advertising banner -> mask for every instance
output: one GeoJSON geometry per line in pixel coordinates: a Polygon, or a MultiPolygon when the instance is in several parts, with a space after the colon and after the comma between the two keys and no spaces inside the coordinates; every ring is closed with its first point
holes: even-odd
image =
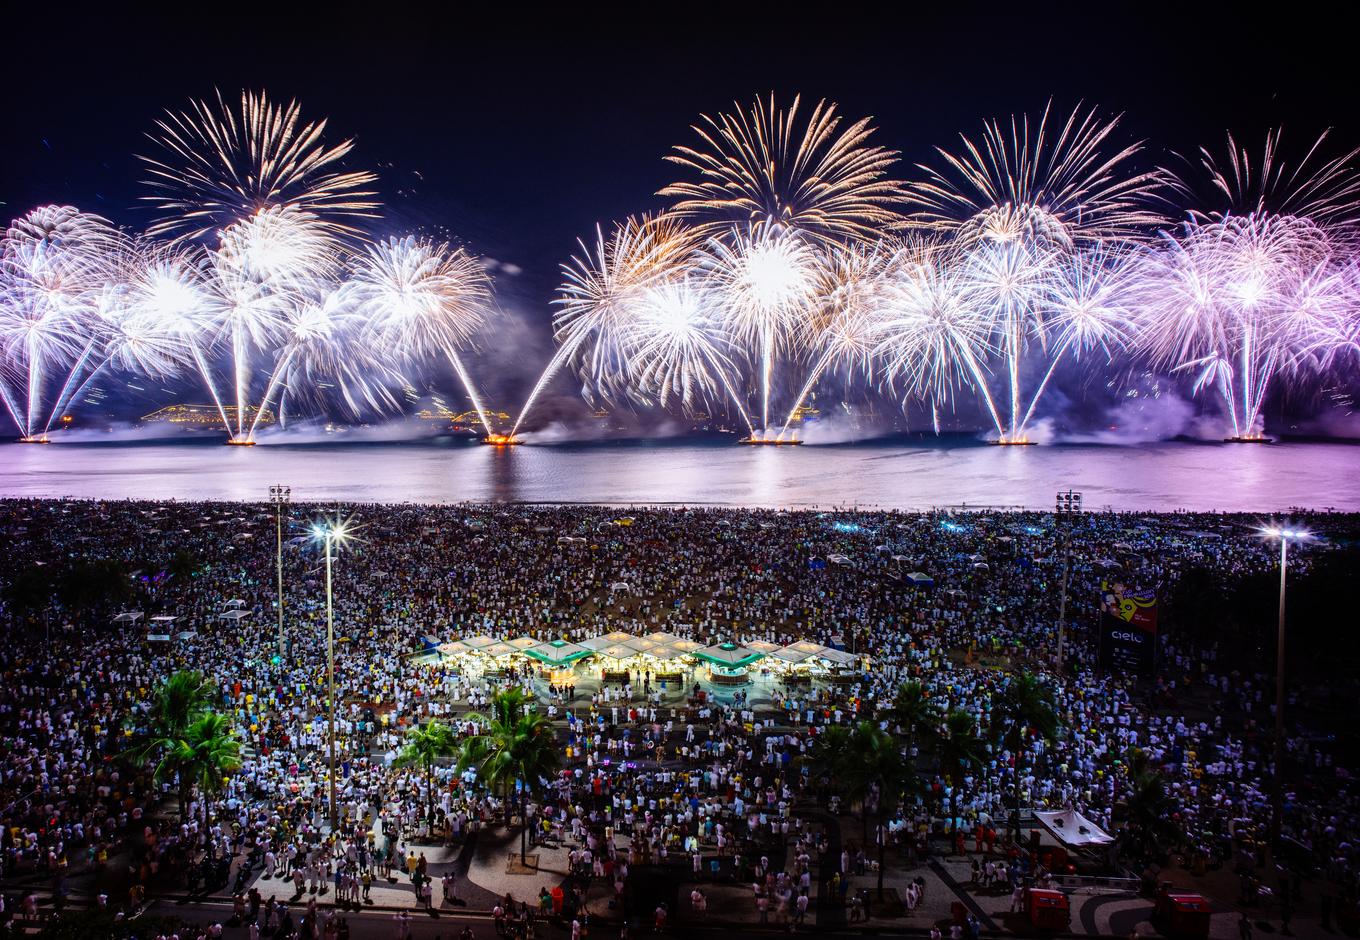
{"type": "Polygon", "coordinates": [[[1154,594],[1137,590],[1118,581],[1108,581],[1101,584],[1101,608],[1099,628],[1100,644],[1099,658],[1101,667],[1137,675],[1150,675],[1155,670],[1157,638],[1157,600],[1154,594]]]}

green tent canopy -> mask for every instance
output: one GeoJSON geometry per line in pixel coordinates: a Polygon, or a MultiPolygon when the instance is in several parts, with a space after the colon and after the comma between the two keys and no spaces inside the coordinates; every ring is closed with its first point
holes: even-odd
{"type": "Polygon", "coordinates": [[[563,640],[557,640],[543,643],[523,651],[525,655],[551,666],[563,666],[592,655],[593,651],[580,645],[563,640]]]}
{"type": "Polygon", "coordinates": [[[692,651],[692,655],[701,660],[716,665],[733,668],[746,666],[763,658],[765,654],[743,646],[739,646],[731,643],[724,643],[692,651]]]}

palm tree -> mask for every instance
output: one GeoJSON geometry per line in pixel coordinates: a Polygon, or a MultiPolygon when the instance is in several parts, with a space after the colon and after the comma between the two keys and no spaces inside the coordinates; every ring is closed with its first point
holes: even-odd
{"type": "Polygon", "coordinates": [[[945,717],[943,731],[936,740],[936,751],[940,765],[951,782],[951,831],[957,826],[959,794],[965,777],[969,771],[983,764],[983,742],[977,731],[976,724],[971,713],[958,709],[951,709],[945,717]]]}
{"type": "Polygon", "coordinates": [[[548,719],[541,714],[524,712],[524,704],[530,698],[518,689],[493,695],[490,717],[469,713],[467,718],[482,725],[482,730],[464,740],[457,766],[459,773],[471,766],[477,769],[478,775],[489,789],[501,791],[504,802],[508,807],[511,789],[517,780],[521,783],[520,813],[523,826],[521,834],[521,863],[526,857],[528,823],[525,811],[528,794],[540,779],[556,772],[560,762],[555,733],[548,719]]]}
{"type": "Polygon", "coordinates": [[[524,715],[534,700],[533,696],[520,687],[516,686],[500,691],[494,695],[491,702],[493,713],[502,721],[511,722],[524,715]]]}
{"type": "Polygon", "coordinates": [[[172,577],[183,582],[195,577],[202,567],[199,557],[187,550],[181,549],[176,551],[167,564],[166,571],[172,577]]]}
{"type": "MultiPolygon", "coordinates": [[[[904,758],[901,747],[893,736],[872,722],[862,721],[855,726],[849,737],[848,753],[850,758],[844,776],[847,792],[860,803],[865,842],[868,834],[869,798],[872,793],[878,793],[876,813],[880,821],[886,820],[903,791],[916,789],[919,784],[912,769],[904,758]]],[[[886,838],[878,840],[879,858],[878,892],[882,898],[885,862],[886,838]]]]}
{"type": "Polygon", "coordinates": [[[226,716],[215,712],[207,712],[190,724],[175,749],[174,759],[181,785],[196,786],[205,797],[220,792],[225,776],[241,768],[240,744],[226,716]]]}
{"type": "Polygon", "coordinates": [[[1005,744],[1015,756],[1013,796],[1014,812],[1011,816],[1013,838],[1019,839],[1020,780],[1022,776],[1028,733],[1031,729],[1046,741],[1052,741],[1058,733],[1059,723],[1052,701],[1052,689],[1031,672],[1025,672],[1009,678],[1000,698],[998,710],[1005,744]]]}
{"type": "Polygon", "coordinates": [[[454,757],[459,753],[460,745],[452,729],[438,720],[433,720],[424,726],[410,729],[407,735],[407,743],[394,761],[395,766],[418,766],[425,772],[427,784],[427,818],[432,829],[434,820],[434,768],[437,760],[454,757]]]}
{"type": "Polygon", "coordinates": [[[64,605],[73,610],[96,611],[130,600],[135,596],[131,575],[124,563],[116,559],[84,559],[73,563],[58,575],[57,593],[64,605]]]}
{"type": "Polygon", "coordinates": [[[1171,847],[1185,837],[1176,819],[1179,808],[1175,799],[1167,792],[1165,777],[1142,750],[1134,749],[1125,754],[1127,794],[1124,799],[1125,809],[1125,825],[1118,838],[1117,844],[1121,854],[1142,864],[1164,861],[1171,847]]]}
{"type": "Polygon", "coordinates": [[[57,587],[52,574],[45,566],[31,565],[24,568],[8,583],[0,591],[0,599],[17,620],[50,605],[57,587]]]}
{"type": "Polygon", "coordinates": [[[152,776],[159,781],[175,780],[179,794],[181,820],[187,819],[189,789],[192,783],[183,761],[188,754],[189,730],[202,718],[209,716],[210,690],[201,673],[182,669],[165,678],[154,692],[145,717],[145,727],[135,733],[133,745],[123,756],[136,766],[143,766],[154,760],[156,765],[152,776]]]}
{"type": "Polygon", "coordinates": [[[210,705],[210,690],[202,673],[190,670],[180,670],[167,677],[156,689],[148,715],[148,724],[153,734],[159,734],[164,737],[180,737],[193,721],[208,710],[210,705]]]}
{"type": "Polygon", "coordinates": [[[911,680],[901,684],[891,707],[891,719],[904,733],[909,751],[917,746],[923,739],[933,735],[940,722],[940,716],[934,703],[930,700],[922,683],[911,680]]]}
{"type": "Polygon", "coordinates": [[[852,733],[850,728],[844,725],[831,725],[814,739],[810,762],[813,772],[823,781],[839,781],[843,779],[852,761],[852,733]]]}

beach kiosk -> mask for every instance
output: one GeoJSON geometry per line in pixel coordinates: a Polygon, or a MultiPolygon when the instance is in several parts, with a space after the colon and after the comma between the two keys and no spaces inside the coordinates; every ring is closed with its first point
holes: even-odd
{"type": "Polygon", "coordinates": [[[692,655],[708,666],[710,680],[716,685],[738,685],[747,683],[750,679],[749,672],[750,665],[764,658],[764,654],[746,647],[730,643],[723,643],[695,650],[692,655]]]}
{"type": "Polygon", "coordinates": [[[798,641],[768,652],[770,663],[776,663],[775,671],[783,676],[784,682],[799,683],[806,683],[810,681],[815,658],[820,651],[824,649],[821,645],[807,641],[798,641]]]}

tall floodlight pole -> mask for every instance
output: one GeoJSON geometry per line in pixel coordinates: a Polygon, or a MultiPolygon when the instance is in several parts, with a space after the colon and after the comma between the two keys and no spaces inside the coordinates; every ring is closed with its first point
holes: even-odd
{"type": "Polygon", "coordinates": [[[270,502],[275,507],[276,523],[276,542],[277,604],[278,622],[277,653],[281,663],[285,654],[284,615],[282,548],[282,516],[284,507],[291,501],[291,487],[283,485],[270,485],[270,502]]]}
{"type": "Polygon", "coordinates": [[[318,524],[313,527],[313,536],[323,542],[325,551],[327,642],[327,687],[329,791],[329,818],[332,834],[338,827],[336,769],[335,708],[335,667],[334,644],[333,585],[332,575],[333,565],[333,550],[345,541],[347,534],[346,523],[337,520],[318,524]]]}
{"type": "Polygon", "coordinates": [[[1305,542],[1314,537],[1305,529],[1274,526],[1266,526],[1259,531],[1264,538],[1279,540],[1280,546],[1280,575],[1278,604],[1275,726],[1274,731],[1272,805],[1269,838],[1270,850],[1277,853],[1279,845],[1283,804],[1283,768],[1285,721],[1284,717],[1285,703],[1286,599],[1288,547],[1290,541],[1305,542]]]}
{"type": "Polygon", "coordinates": [[[1064,665],[1065,641],[1065,622],[1070,564],[1070,550],[1071,540],[1070,525],[1074,517],[1082,511],[1082,493],[1070,490],[1057,493],[1055,507],[1055,524],[1062,526],[1063,532],[1063,561],[1057,643],[1056,662],[1056,671],[1061,675],[1064,665]]]}

